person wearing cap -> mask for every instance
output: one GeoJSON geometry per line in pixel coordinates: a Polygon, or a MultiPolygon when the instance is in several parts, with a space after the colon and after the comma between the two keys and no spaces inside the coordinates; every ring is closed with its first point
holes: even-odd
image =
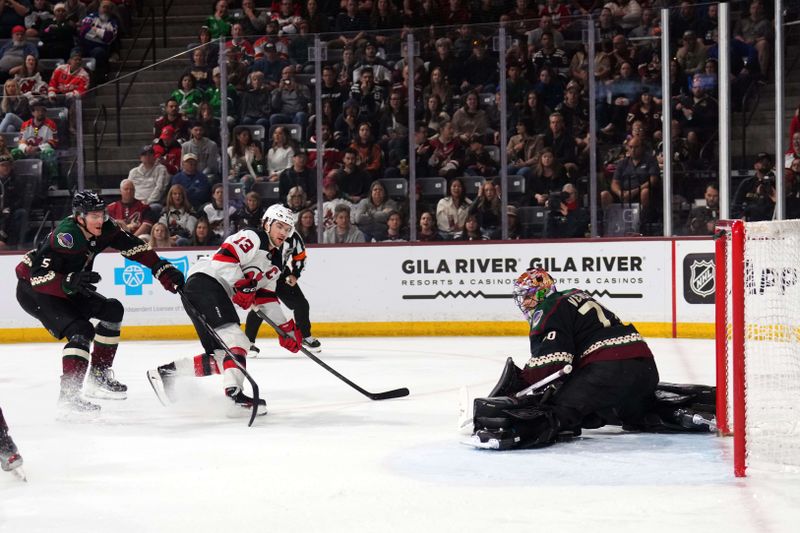
{"type": "Polygon", "coordinates": [[[460,86],[461,92],[465,93],[471,90],[474,90],[480,93],[489,92],[493,92],[497,84],[497,60],[487,53],[485,41],[479,37],[473,41],[472,53],[464,64],[460,86]]]}
{"type": "MultiPolygon", "coordinates": [[[[213,86],[206,90],[204,97],[207,102],[211,105],[213,112],[215,118],[220,118],[223,95],[221,88],[221,75],[219,67],[215,67],[212,71],[212,76],[213,86]]],[[[228,113],[227,121],[229,127],[233,126],[236,122],[236,104],[237,92],[234,86],[230,82],[227,86],[227,98],[226,98],[228,113]]]]}
{"type": "Polygon", "coordinates": [[[202,122],[196,121],[191,123],[189,128],[190,134],[189,140],[183,143],[181,147],[182,156],[191,153],[197,156],[197,168],[211,180],[214,177],[220,175],[220,150],[217,143],[205,136],[205,128],[202,122]]]}
{"type": "Polygon", "coordinates": [[[70,50],[73,48],[76,32],[74,23],[68,19],[68,11],[65,3],[58,2],[53,8],[54,18],[43,24],[39,29],[39,37],[43,44],[41,51],[41,57],[46,58],[61,59],[65,61],[69,59],[70,50]]]}
{"type": "Polygon", "coordinates": [[[367,67],[371,68],[374,76],[374,80],[376,84],[382,85],[391,83],[392,79],[392,71],[383,59],[377,55],[377,47],[374,41],[370,40],[366,42],[362,59],[356,63],[352,76],[352,83],[359,82],[361,69],[367,67]]]}
{"type": "Polygon", "coordinates": [[[13,172],[13,158],[9,155],[0,155],[0,250],[6,250],[17,244],[21,245],[25,244],[28,222],[28,213],[24,206],[26,202],[23,196],[25,188],[23,184],[17,184],[13,172]]]}
{"type": "Polygon", "coordinates": [[[262,49],[264,53],[263,57],[256,60],[249,68],[249,72],[259,71],[264,74],[264,83],[267,88],[272,90],[277,87],[280,80],[283,69],[290,65],[288,61],[280,56],[277,51],[274,43],[268,41],[263,44],[262,49]]]}
{"type": "Polygon", "coordinates": [[[58,144],[58,132],[55,122],[46,117],[46,107],[43,100],[37,99],[31,103],[32,117],[21,125],[18,140],[18,147],[11,151],[15,159],[26,159],[30,158],[42,160],[44,165],[44,175],[50,178],[54,178],[58,175],[57,164],[57,156],[55,149],[58,144]]]}
{"type": "Polygon", "coordinates": [[[136,191],[134,182],[129,179],[123,179],[120,183],[120,200],[114,202],[109,205],[107,209],[108,216],[115,220],[120,227],[137,236],[149,235],[154,222],[151,211],[148,205],[136,198],[136,191]]]}
{"type": "Polygon", "coordinates": [[[682,44],[676,53],[675,57],[678,63],[687,75],[691,75],[702,72],[707,55],[706,48],[698,38],[693,30],[686,30],[683,35],[682,40],[682,44]]]}
{"type": "Polygon", "coordinates": [[[181,158],[182,170],[171,177],[170,185],[180,185],[185,189],[188,200],[195,210],[199,210],[204,204],[210,201],[211,197],[211,193],[210,180],[203,172],[198,169],[198,159],[197,155],[191,152],[185,152],[181,158]]]}
{"type": "Polygon", "coordinates": [[[220,37],[226,37],[230,35],[231,29],[231,20],[228,11],[228,2],[225,0],[218,0],[214,5],[214,14],[209,16],[206,20],[204,25],[208,27],[212,39],[216,39],[220,37]]]}
{"type": "Polygon", "coordinates": [[[560,193],[551,194],[548,203],[550,208],[548,217],[546,238],[583,238],[589,230],[590,217],[588,211],[579,205],[578,190],[572,183],[565,183],[560,193]]]}
{"type": "Polygon", "coordinates": [[[181,146],[176,137],[177,133],[176,129],[169,124],[163,128],[159,137],[153,144],[153,149],[156,156],[166,168],[168,173],[172,175],[176,174],[179,170],[181,163],[181,146]]]}
{"type": "Polygon", "coordinates": [[[774,166],[772,156],[765,152],[759,152],[756,157],[754,165],[754,175],[744,179],[736,190],[731,208],[731,214],[733,218],[745,218],[747,222],[755,221],[772,220],[776,199],[775,176],[773,172],[774,166]]]}
{"type": "Polygon", "coordinates": [[[47,91],[48,97],[51,103],[66,104],[76,97],[85,94],[88,89],[90,82],[90,78],[88,72],[82,67],[82,54],[79,48],[73,48],[67,63],[59,66],[55,69],[49,82],[47,91]]]}
{"type": "Polygon", "coordinates": [[[12,39],[4,44],[0,49],[0,82],[8,78],[11,69],[22,64],[26,56],[32,55],[38,58],[38,50],[33,44],[29,43],[25,40],[25,27],[21,25],[13,26],[12,33],[12,39]]]}
{"type": "Polygon", "coordinates": [[[160,216],[162,202],[170,180],[169,174],[165,166],[157,159],[152,145],[145,145],[140,152],[140,165],[130,170],[128,177],[135,185],[136,199],[141,200],[150,207],[154,218],[160,216]]]}
{"type": "Polygon", "coordinates": [[[114,3],[110,0],[102,0],[97,12],[88,14],[81,22],[78,28],[78,42],[84,55],[96,59],[96,72],[102,80],[107,75],[109,59],[114,48],[118,45],[117,41],[119,30],[119,23],[114,11],[114,3]]]}

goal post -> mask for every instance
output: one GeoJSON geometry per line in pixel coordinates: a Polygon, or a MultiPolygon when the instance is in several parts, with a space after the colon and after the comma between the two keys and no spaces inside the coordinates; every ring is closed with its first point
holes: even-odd
{"type": "Polygon", "coordinates": [[[721,435],[732,435],[734,442],[734,472],[737,477],[745,476],[748,467],[752,465],[769,470],[800,471],[800,271],[800,220],[761,222],[737,221],[719,221],[715,234],[716,292],[715,326],[717,370],[717,423],[721,435]]]}

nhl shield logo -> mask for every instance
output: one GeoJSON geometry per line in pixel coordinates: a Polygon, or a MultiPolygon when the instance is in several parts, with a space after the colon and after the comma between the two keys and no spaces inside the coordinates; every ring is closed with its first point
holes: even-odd
{"type": "Polygon", "coordinates": [[[683,287],[684,299],[691,304],[713,304],[715,300],[715,293],[716,289],[715,280],[715,262],[713,253],[692,253],[685,256],[683,262],[683,287]]]}

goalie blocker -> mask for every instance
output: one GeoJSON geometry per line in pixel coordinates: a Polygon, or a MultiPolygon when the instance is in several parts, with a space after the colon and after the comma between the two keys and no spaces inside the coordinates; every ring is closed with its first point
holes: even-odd
{"type": "Polygon", "coordinates": [[[487,449],[502,449],[543,447],[581,434],[581,429],[593,429],[608,425],[619,425],[627,430],[661,432],[692,431],[708,431],[713,425],[714,388],[694,385],[660,384],[656,363],[647,344],[632,325],[623,324],[619,318],[583,291],[574,289],[558,292],[551,277],[543,269],[532,269],[523,273],[515,283],[514,299],[530,323],[531,357],[523,369],[518,368],[509,357],[500,380],[487,398],[479,398],[474,401],[474,435],[468,444],[487,449]],[[530,395],[517,398],[515,393],[560,371],[569,364],[575,369],[530,395]]]}

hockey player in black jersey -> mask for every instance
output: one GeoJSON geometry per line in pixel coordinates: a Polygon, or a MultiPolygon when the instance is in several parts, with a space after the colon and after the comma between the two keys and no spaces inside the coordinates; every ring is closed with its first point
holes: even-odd
{"type": "MultiPolygon", "coordinates": [[[[684,431],[708,431],[714,423],[682,425],[680,407],[695,408],[703,401],[713,404],[713,387],[665,384],[659,387],[659,375],[651,349],[633,325],[622,323],[618,317],[598,302],[587,292],[577,288],[558,292],[552,277],[543,269],[530,269],[520,275],[514,285],[514,300],[529,322],[531,357],[521,370],[509,358],[500,381],[487,398],[477,398],[474,402],[474,434],[469,443],[479,448],[503,450],[547,446],[561,439],[579,435],[582,429],[599,428],[606,424],[622,425],[624,429],[661,432],[684,431]],[[554,375],[560,376],[545,387],[526,395],[522,391],[554,375]]],[[[712,419],[713,405],[705,405],[707,419],[712,419]]]]}
{"type": "MultiPolygon", "coordinates": [[[[309,315],[310,309],[309,303],[298,284],[298,280],[305,267],[307,255],[304,241],[298,233],[294,232],[284,243],[281,250],[285,267],[277,283],[276,294],[281,303],[292,310],[295,322],[303,337],[303,347],[315,353],[321,352],[321,342],[312,335],[309,315]]],[[[245,332],[251,344],[248,357],[257,357],[260,352],[255,343],[262,321],[255,311],[250,311],[246,320],[245,332]]]]}
{"type": "Polygon", "coordinates": [[[62,351],[62,373],[59,406],[64,411],[90,412],[99,410],[99,406],[85,400],[81,395],[87,368],[91,366],[84,393],[88,398],[125,399],[127,387],[114,378],[112,367],[118,344],[124,309],[119,300],[106,298],[95,291],[101,276],[92,270],[94,257],[108,247],[119,250],[123,256],[147,266],[167,290],[175,293],[183,284],[183,274],[169,262],[159,258],[146,242],[119,227],[116,222],[108,217],[104,200],[92,191],[78,191],[72,199],[73,215],[62,220],[38,248],[27,253],[16,269],[18,281],[16,294],[18,302],[25,311],[41,322],[51,335],[58,339],[66,338],[67,342],[62,351]],[[100,320],[95,327],[89,320],[93,318],[100,320]]]}

